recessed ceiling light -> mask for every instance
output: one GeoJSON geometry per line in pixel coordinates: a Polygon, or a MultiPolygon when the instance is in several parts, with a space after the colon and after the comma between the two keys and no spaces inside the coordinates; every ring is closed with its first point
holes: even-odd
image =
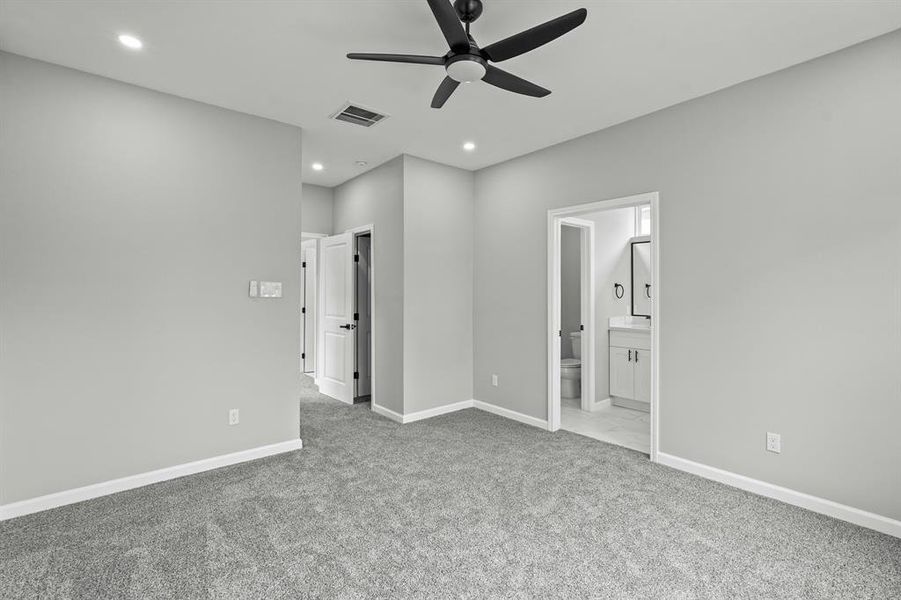
{"type": "Polygon", "coordinates": [[[126,34],[122,34],[118,36],[119,42],[123,45],[131,49],[137,50],[142,48],[143,44],[141,40],[133,35],[126,34]]]}
{"type": "Polygon", "coordinates": [[[470,152],[475,150],[476,146],[474,142],[468,141],[463,144],[463,149],[466,151],[470,152]]]}
{"type": "Polygon", "coordinates": [[[315,162],[311,165],[314,171],[321,171],[324,169],[324,165],[319,162],[315,162]]]}

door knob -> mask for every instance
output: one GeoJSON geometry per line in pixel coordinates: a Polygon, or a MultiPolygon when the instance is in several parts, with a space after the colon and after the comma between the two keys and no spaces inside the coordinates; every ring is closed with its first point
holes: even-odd
{"type": "Polygon", "coordinates": [[[354,329],[355,327],[355,325],[351,324],[340,325],[339,327],[349,330],[354,329]]]}

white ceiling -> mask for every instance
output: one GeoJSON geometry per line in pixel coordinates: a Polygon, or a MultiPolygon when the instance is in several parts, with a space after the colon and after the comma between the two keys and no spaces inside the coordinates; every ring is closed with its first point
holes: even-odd
{"type": "Polygon", "coordinates": [[[499,66],[554,91],[547,99],[536,99],[512,94],[482,83],[461,86],[441,111],[428,106],[443,73],[441,67],[348,61],[347,51],[443,54],[448,50],[425,0],[89,1],[0,0],[0,49],[304,127],[304,181],[332,187],[403,152],[468,169],[478,169],[814,58],[901,27],[901,2],[842,0],[753,1],[671,0],[614,1],[486,0],[484,13],[471,32],[482,46],[581,6],[589,8],[586,24],[555,42],[499,66]],[[347,99],[389,114],[388,120],[370,130],[327,119],[347,99]],[[140,36],[146,47],[138,52],[125,50],[115,40],[122,31],[140,36]],[[479,144],[472,154],[460,150],[465,139],[479,144]],[[320,160],[327,168],[317,174],[308,165],[320,160]],[[357,167],[356,160],[369,161],[366,168],[357,167]]]}

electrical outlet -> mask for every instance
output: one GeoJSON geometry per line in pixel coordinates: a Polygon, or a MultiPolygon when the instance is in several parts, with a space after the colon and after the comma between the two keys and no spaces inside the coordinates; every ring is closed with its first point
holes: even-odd
{"type": "Polygon", "coordinates": [[[767,432],[766,437],[766,450],[770,452],[777,453],[781,453],[781,435],[777,433],[767,432]]]}
{"type": "Polygon", "coordinates": [[[498,385],[498,377],[496,374],[492,374],[491,379],[492,386],[497,387],[498,385]]]}
{"type": "Polygon", "coordinates": [[[228,421],[229,425],[235,425],[239,424],[239,409],[229,409],[228,421]]]}

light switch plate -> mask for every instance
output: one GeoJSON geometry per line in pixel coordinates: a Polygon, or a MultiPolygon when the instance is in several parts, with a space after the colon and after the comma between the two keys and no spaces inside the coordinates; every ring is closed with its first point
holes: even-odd
{"type": "Polygon", "coordinates": [[[260,281],[260,298],[282,298],[282,282],[260,281]]]}
{"type": "Polygon", "coordinates": [[[777,433],[767,432],[766,439],[766,450],[775,453],[781,453],[781,435],[777,433]]]}

